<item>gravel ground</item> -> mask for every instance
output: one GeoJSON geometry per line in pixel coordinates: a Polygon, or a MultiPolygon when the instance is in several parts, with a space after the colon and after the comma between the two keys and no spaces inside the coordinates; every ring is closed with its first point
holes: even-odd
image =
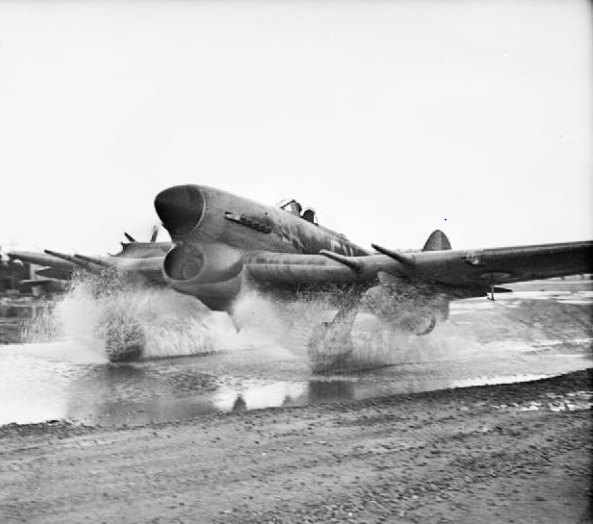
{"type": "Polygon", "coordinates": [[[127,427],[80,426],[58,421],[24,426],[10,425],[0,428],[0,522],[78,523],[83,522],[234,522],[378,522],[451,522],[582,523],[591,521],[591,421],[590,403],[593,373],[589,370],[535,382],[430,392],[349,403],[210,415],[183,422],[127,427]]]}

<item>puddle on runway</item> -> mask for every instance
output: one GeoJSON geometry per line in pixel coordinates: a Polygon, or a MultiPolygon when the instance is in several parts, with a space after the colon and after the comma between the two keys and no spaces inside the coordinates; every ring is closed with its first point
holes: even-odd
{"type": "MultiPolygon", "coordinates": [[[[361,366],[339,374],[313,374],[304,354],[292,353],[282,346],[264,345],[205,355],[158,359],[130,364],[108,364],[104,355],[70,342],[59,342],[0,346],[0,424],[40,422],[53,419],[63,419],[90,424],[131,425],[187,419],[205,414],[356,400],[394,394],[532,380],[592,367],[590,311],[572,304],[555,307],[551,302],[564,302],[565,295],[556,294],[541,300],[507,299],[495,303],[474,299],[453,303],[450,320],[428,336],[404,340],[405,348],[385,359],[385,336],[365,339],[363,347],[372,354],[371,341],[381,350],[380,359],[361,359],[361,366]]],[[[581,406],[583,399],[544,399],[541,406],[581,406]]]]}
{"type": "Polygon", "coordinates": [[[257,350],[242,352],[149,361],[133,364],[77,363],[39,357],[40,347],[35,348],[34,354],[23,354],[23,346],[0,348],[0,424],[40,422],[53,419],[63,419],[90,424],[113,425],[133,425],[186,419],[214,412],[228,412],[356,400],[393,394],[522,381],[535,380],[556,374],[590,367],[591,361],[582,354],[580,359],[562,359],[560,367],[554,355],[525,353],[523,359],[512,359],[512,364],[486,358],[481,362],[471,359],[444,361],[410,362],[363,371],[329,375],[313,375],[306,363],[298,359],[264,361],[257,350]]]}

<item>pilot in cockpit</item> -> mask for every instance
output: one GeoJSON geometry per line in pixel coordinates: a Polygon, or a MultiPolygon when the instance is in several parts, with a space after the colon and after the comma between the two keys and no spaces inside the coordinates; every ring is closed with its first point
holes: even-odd
{"type": "Polygon", "coordinates": [[[302,213],[301,218],[311,223],[315,224],[317,223],[315,211],[310,208],[308,208],[302,213]]]}

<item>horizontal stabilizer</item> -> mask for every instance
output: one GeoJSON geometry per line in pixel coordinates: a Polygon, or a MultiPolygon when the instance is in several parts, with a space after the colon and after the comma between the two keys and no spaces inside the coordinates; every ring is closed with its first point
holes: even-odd
{"type": "Polygon", "coordinates": [[[422,250],[423,251],[435,251],[450,250],[451,246],[450,242],[446,235],[440,230],[435,230],[429,237],[426,242],[422,250]]]}

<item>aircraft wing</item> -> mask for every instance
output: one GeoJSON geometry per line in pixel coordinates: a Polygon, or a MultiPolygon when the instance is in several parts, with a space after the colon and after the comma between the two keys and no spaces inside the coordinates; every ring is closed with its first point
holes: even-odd
{"type": "Polygon", "coordinates": [[[11,259],[20,261],[45,267],[53,267],[71,270],[76,266],[74,264],[65,260],[48,254],[43,252],[14,251],[6,254],[11,259]]]}
{"type": "MultiPolygon", "coordinates": [[[[457,250],[420,252],[409,256],[411,273],[425,280],[429,280],[453,286],[488,286],[508,284],[518,282],[592,272],[593,254],[593,242],[572,242],[565,243],[472,250],[457,250]]],[[[380,246],[374,246],[380,251],[380,246]]]]}
{"type": "Polygon", "coordinates": [[[25,263],[32,264],[46,268],[51,268],[50,274],[45,274],[41,276],[52,278],[65,280],[70,278],[72,272],[76,266],[72,262],[41,252],[17,251],[7,253],[7,256],[12,260],[18,260],[25,263]]]}
{"type": "Polygon", "coordinates": [[[453,288],[462,288],[480,295],[494,286],[516,282],[593,272],[593,241],[469,250],[443,250],[408,252],[394,251],[374,245],[379,254],[356,257],[349,257],[324,251],[317,255],[294,255],[259,252],[246,262],[249,276],[256,281],[272,285],[277,284],[352,283],[373,280],[382,272],[453,288]]]}
{"type": "Polygon", "coordinates": [[[164,283],[161,269],[164,255],[160,253],[156,256],[144,256],[144,258],[107,256],[90,257],[78,254],[70,255],[48,250],[42,253],[30,252],[11,252],[7,254],[9,258],[44,267],[36,273],[42,276],[66,280],[71,278],[73,271],[77,268],[93,272],[111,268],[127,273],[135,273],[141,275],[153,282],[164,283]]]}

